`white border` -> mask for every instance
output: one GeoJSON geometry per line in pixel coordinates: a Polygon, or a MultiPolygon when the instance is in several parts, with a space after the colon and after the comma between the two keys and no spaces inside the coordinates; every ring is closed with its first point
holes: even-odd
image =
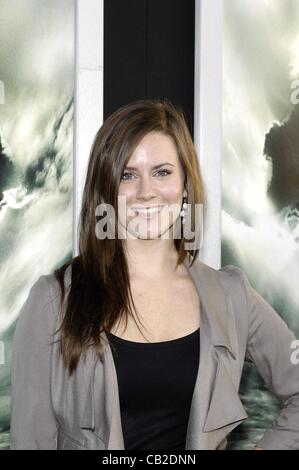
{"type": "Polygon", "coordinates": [[[195,5],[195,75],[194,104],[194,141],[198,153],[205,189],[207,201],[207,213],[205,221],[202,252],[199,259],[217,269],[221,266],[221,161],[222,139],[222,31],[223,9],[222,0],[196,0],[195,5]]]}

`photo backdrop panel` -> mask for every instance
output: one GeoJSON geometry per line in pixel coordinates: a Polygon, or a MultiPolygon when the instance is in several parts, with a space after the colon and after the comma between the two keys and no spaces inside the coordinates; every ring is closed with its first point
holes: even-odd
{"type": "Polygon", "coordinates": [[[10,376],[11,344],[17,318],[20,310],[28,295],[30,288],[41,275],[49,273],[72,256],[72,195],[73,173],[73,112],[75,69],[74,51],[75,39],[75,0],[0,0],[0,194],[0,405],[0,449],[9,448],[10,406],[10,376]]]}
{"type": "MultiPolygon", "coordinates": [[[[222,265],[234,264],[244,269],[254,287],[268,301],[295,332],[299,334],[299,214],[299,36],[299,2],[295,0],[226,0],[222,3],[224,8],[223,63],[223,154],[222,179],[222,265]]],[[[245,362],[240,392],[250,418],[232,432],[229,445],[233,449],[247,449],[263,435],[265,429],[270,426],[279,409],[277,401],[265,388],[255,366],[245,362]]]]}

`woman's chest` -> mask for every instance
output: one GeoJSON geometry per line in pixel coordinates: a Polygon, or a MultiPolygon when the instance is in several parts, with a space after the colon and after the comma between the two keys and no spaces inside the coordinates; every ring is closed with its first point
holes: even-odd
{"type": "Polygon", "coordinates": [[[116,330],[112,330],[111,332],[125,339],[135,341],[145,341],[135,322],[137,321],[139,327],[149,341],[165,341],[184,336],[196,330],[200,325],[200,305],[198,293],[192,281],[189,280],[180,282],[137,282],[132,284],[131,289],[134,302],[138,317],[135,321],[130,315],[125,332],[123,325],[116,330]]]}

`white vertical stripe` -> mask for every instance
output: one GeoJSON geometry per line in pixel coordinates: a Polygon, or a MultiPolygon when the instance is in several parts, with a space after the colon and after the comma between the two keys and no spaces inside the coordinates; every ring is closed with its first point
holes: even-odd
{"type": "Polygon", "coordinates": [[[75,132],[74,147],[74,207],[73,254],[75,257],[78,253],[78,224],[82,198],[82,194],[90,151],[95,134],[103,122],[103,48],[104,42],[103,31],[103,0],[76,0],[76,64],[75,115],[74,134],[75,132]]]}
{"type": "Polygon", "coordinates": [[[221,160],[222,138],[222,23],[223,9],[222,0],[195,0],[195,66],[194,141],[199,157],[202,174],[204,182],[207,201],[207,212],[205,222],[202,252],[200,259],[206,263],[218,269],[221,264],[221,160]]]}

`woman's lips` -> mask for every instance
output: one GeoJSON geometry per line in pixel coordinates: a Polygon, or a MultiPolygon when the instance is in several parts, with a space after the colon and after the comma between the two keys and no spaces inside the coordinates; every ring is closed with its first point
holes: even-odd
{"type": "Polygon", "coordinates": [[[156,207],[144,208],[132,208],[132,209],[135,213],[136,214],[142,218],[146,219],[150,219],[153,218],[161,211],[162,207],[163,206],[154,206],[156,207]]]}

